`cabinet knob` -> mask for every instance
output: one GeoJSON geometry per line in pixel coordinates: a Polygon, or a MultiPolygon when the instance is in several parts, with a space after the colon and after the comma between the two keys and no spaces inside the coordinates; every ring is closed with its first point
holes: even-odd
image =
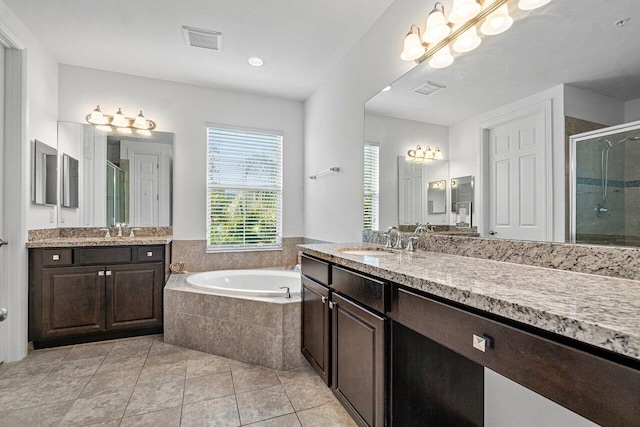
{"type": "Polygon", "coordinates": [[[329,302],[329,308],[332,309],[336,308],[338,305],[338,303],[336,302],[329,302]]]}
{"type": "Polygon", "coordinates": [[[492,343],[490,338],[489,337],[481,336],[474,334],[473,335],[473,347],[478,350],[484,352],[485,352],[488,347],[491,347],[492,343]]]}
{"type": "Polygon", "coordinates": [[[325,304],[327,302],[328,298],[326,296],[322,296],[321,301],[322,299],[322,304],[325,304]]]}
{"type": "Polygon", "coordinates": [[[55,261],[59,261],[60,259],[60,255],[56,254],[52,255],[52,260],[55,261]]]}
{"type": "Polygon", "coordinates": [[[149,251],[146,253],[147,257],[151,257],[153,256],[153,252],[149,251]]]}
{"type": "Polygon", "coordinates": [[[98,271],[98,276],[104,276],[105,272],[101,270],[102,271],[98,271]]]}
{"type": "Polygon", "coordinates": [[[112,271],[106,271],[106,275],[109,276],[113,275],[112,274],[112,271]]]}

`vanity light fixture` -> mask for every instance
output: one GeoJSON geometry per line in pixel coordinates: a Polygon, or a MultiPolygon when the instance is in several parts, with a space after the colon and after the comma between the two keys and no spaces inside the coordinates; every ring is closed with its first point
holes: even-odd
{"type": "Polygon", "coordinates": [[[156,126],[155,122],[146,119],[141,111],[135,119],[126,117],[120,107],[118,110],[113,116],[102,114],[99,104],[90,114],[86,116],[86,121],[91,124],[96,125],[96,129],[108,132],[115,130],[121,133],[130,134],[135,130],[138,134],[146,136],[151,135],[150,131],[154,130],[156,126]]]}
{"type": "Polygon", "coordinates": [[[410,159],[419,160],[442,160],[443,158],[442,152],[441,152],[439,147],[435,147],[435,152],[429,145],[425,150],[419,145],[417,145],[416,149],[409,150],[407,154],[410,159]]]}
{"type": "MultiPolygon", "coordinates": [[[[401,54],[401,59],[407,61],[415,61],[419,64],[430,58],[429,64],[434,68],[443,68],[453,64],[454,58],[451,54],[451,49],[458,53],[468,52],[478,47],[482,42],[477,30],[478,25],[480,32],[485,35],[496,35],[504,32],[512,26],[513,20],[509,13],[509,1],[515,4],[516,0],[454,0],[447,22],[444,7],[441,2],[436,2],[427,19],[427,23],[421,44],[420,28],[413,24],[404,40],[404,48],[401,54]]],[[[518,7],[522,10],[528,11],[544,6],[552,0],[518,0],[518,7]]]]}

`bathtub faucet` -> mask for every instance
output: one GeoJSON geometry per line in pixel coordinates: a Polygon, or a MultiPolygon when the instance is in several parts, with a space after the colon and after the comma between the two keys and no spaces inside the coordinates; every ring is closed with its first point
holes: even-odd
{"type": "Polygon", "coordinates": [[[286,289],[284,298],[291,298],[290,289],[289,287],[279,287],[279,289],[286,289]]]}

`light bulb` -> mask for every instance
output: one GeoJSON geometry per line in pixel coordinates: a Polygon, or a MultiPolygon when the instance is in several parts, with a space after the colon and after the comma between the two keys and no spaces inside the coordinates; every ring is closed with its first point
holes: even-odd
{"type": "Polygon", "coordinates": [[[451,30],[449,26],[446,23],[444,16],[444,8],[441,3],[437,2],[427,19],[426,28],[423,37],[423,41],[427,43],[436,43],[442,40],[450,34],[451,30]]]}
{"type": "Polygon", "coordinates": [[[106,119],[102,113],[98,104],[96,108],[96,109],[93,110],[87,118],[87,121],[92,124],[97,125],[103,125],[107,123],[106,119]]]}
{"type": "Polygon", "coordinates": [[[112,128],[110,126],[106,125],[100,125],[95,127],[97,128],[95,129],[107,132],[111,132],[112,130],[112,128]]]}
{"type": "Polygon", "coordinates": [[[428,146],[425,153],[424,158],[427,159],[432,159],[434,158],[434,154],[430,147],[431,146],[428,146]]]}
{"type": "Polygon", "coordinates": [[[457,52],[461,53],[466,52],[473,50],[478,47],[481,43],[481,38],[477,34],[476,27],[472,27],[466,31],[459,36],[456,40],[453,45],[453,49],[457,52]]]}
{"type": "Polygon", "coordinates": [[[130,128],[126,127],[118,127],[116,130],[120,133],[127,134],[131,134],[132,132],[132,130],[130,128]]]}
{"type": "Polygon", "coordinates": [[[119,127],[126,127],[129,125],[128,124],[124,115],[121,110],[121,108],[120,107],[118,111],[113,117],[111,123],[112,126],[119,127]]]}
{"type": "Polygon", "coordinates": [[[501,33],[505,31],[510,28],[513,23],[513,18],[509,14],[508,7],[506,3],[497,9],[488,16],[484,22],[481,27],[481,32],[486,35],[496,35],[501,33]]]}
{"type": "Polygon", "coordinates": [[[141,130],[136,130],[137,134],[145,136],[151,136],[151,132],[149,130],[143,129],[141,130]]]}
{"type": "Polygon", "coordinates": [[[468,21],[477,15],[481,11],[481,6],[474,0],[454,0],[452,10],[448,17],[449,21],[455,24],[460,24],[464,23],[468,21]]]}
{"type": "Polygon", "coordinates": [[[425,158],[425,151],[418,145],[416,149],[416,153],[415,157],[421,159],[425,158]]]}
{"type": "Polygon", "coordinates": [[[439,147],[436,147],[436,149],[434,155],[434,159],[437,160],[441,160],[443,159],[443,155],[439,147]]]}
{"type": "Polygon", "coordinates": [[[522,10],[528,11],[529,10],[533,10],[543,6],[549,3],[552,0],[520,0],[518,4],[518,7],[522,10]]]}
{"type": "Polygon", "coordinates": [[[426,51],[420,40],[420,35],[412,31],[406,35],[404,42],[404,48],[401,54],[401,59],[406,61],[410,61],[415,60],[421,57],[426,51]]]}
{"type": "Polygon", "coordinates": [[[429,61],[429,65],[433,68],[439,69],[440,68],[444,68],[452,64],[454,59],[450,52],[449,46],[447,45],[434,54],[429,61]]]}
{"type": "Polygon", "coordinates": [[[147,121],[143,115],[142,111],[141,110],[139,114],[136,118],[132,126],[133,127],[137,129],[148,129],[149,125],[148,125],[147,121]]]}

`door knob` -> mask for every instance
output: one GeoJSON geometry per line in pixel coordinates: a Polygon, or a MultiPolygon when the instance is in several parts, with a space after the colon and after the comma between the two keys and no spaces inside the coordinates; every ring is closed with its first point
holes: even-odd
{"type": "Polygon", "coordinates": [[[496,231],[492,230],[490,230],[489,233],[490,235],[494,235],[498,234],[496,231]]]}
{"type": "Polygon", "coordinates": [[[8,245],[8,242],[3,240],[4,239],[0,239],[0,247],[6,245],[8,245]]]}
{"type": "Polygon", "coordinates": [[[1,308],[0,311],[0,322],[5,320],[7,318],[8,314],[8,312],[6,308],[1,308]]]}

